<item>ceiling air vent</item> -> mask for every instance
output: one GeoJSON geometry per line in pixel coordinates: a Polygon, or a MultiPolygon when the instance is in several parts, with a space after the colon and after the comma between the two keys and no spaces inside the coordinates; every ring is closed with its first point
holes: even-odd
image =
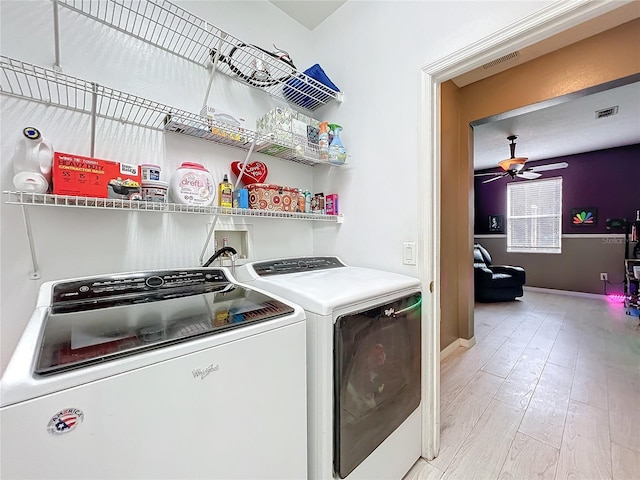
{"type": "Polygon", "coordinates": [[[598,119],[609,117],[614,115],[618,113],[618,106],[613,106],[615,107],[610,107],[605,109],[599,110],[595,112],[595,118],[598,119]]]}
{"type": "Polygon", "coordinates": [[[511,53],[510,53],[483,65],[482,68],[484,69],[488,69],[493,67],[497,65],[512,59],[518,57],[519,53],[516,51],[511,53]]]}

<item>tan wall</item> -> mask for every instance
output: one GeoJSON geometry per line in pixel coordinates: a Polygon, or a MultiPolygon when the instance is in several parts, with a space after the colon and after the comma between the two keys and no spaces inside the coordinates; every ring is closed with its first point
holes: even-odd
{"type": "Polygon", "coordinates": [[[449,106],[442,109],[441,118],[441,200],[440,204],[441,214],[441,238],[442,238],[440,262],[441,267],[440,289],[443,293],[441,297],[441,326],[440,337],[441,347],[448,345],[460,337],[458,324],[453,319],[464,318],[459,312],[459,300],[462,296],[459,291],[458,281],[459,277],[457,257],[457,249],[446,245],[444,239],[454,239],[458,237],[459,226],[455,222],[443,221],[447,218],[455,218],[462,211],[466,211],[465,205],[460,205],[458,195],[465,190],[459,187],[460,177],[457,163],[460,159],[460,110],[459,89],[453,82],[449,81],[441,84],[441,101],[449,106]]]}
{"type": "Polygon", "coordinates": [[[598,279],[601,272],[607,273],[610,283],[607,287],[606,293],[622,294],[623,290],[625,248],[624,237],[609,235],[594,235],[587,238],[562,237],[562,253],[546,255],[521,253],[507,253],[506,248],[506,236],[476,237],[476,241],[482,245],[489,251],[495,265],[510,265],[521,266],[526,270],[526,286],[600,294],[605,294],[605,284],[598,279]]]}
{"type": "MultiPolygon", "coordinates": [[[[460,277],[456,285],[449,279],[441,284],[441,301],[442,307],[441,330],[447,334],[441,336],[441,349],[451,343],[451,338],[471,338],[473,334],[473,300],[472,285],[473,203],[473,160],[471,156],[472,135],[469,124],[473,121],[578,91],[640,72],[640,18],[576,43],[458,90],[455,95],[447,90],[447,96],[442,95],[442,123],[451,109],[460,115],[458,158],[442,156],[442,200],[441,269],[450,272],[457,272],[460,277]],[[445,206],[452,196],[458,199],[450,205],[445,206]],[[449,303],[455,304],[457,308],[444,308],[449,303]],[[451,175],[451,168],[456,169],[456,175],[451,175]]],[[[451,139],[453,135],[442,127],[443,150],[446,136],[451,139]]],[[[456,151],[451,146],[448,151],[456,151]]]]}

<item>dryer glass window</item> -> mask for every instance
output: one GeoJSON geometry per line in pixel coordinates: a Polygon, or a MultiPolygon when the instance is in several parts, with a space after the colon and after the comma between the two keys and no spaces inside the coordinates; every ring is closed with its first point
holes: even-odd
{"type": "Polygon", "coordinates": [[[341,479],[346,477],[397,428],[398,428],[420,404],[421,338],[421,295],[418,293],[368,310],[339,317],[335,322],[334,377],[334,469],[341,479]]]}

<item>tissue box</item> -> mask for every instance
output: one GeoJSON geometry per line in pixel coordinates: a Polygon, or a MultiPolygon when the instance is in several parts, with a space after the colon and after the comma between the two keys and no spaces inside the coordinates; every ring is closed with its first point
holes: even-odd
{"type": "Polygon", "coordinates": [[[254,209],[290,212],[295,212],[298,204],[298,194],[296,188],[280,186],[271,184],[254,183],[246,186],[249,192],[249,208],[254,209]]]}
{"type": "Polygon", "coordinates": [[[292,120],[297,120],[297,112],[287,108],[277,107],[268,112],[261,118],[257,120],[256,124],[257,132],[261,134],[268,134],[273,142],[280,143],[287,145],[291,144],[293,140],[292,127],[292,120]]]}
{"type": "Polygon", "coordinates": [[[231,126],[242,128],[246,128],[245,124],[246,120],[242,117],[230,113],[209,105],[207,105],[201,109],[200,115],[209,119],[228,124],[231,126]]]}
{"type": "Polygon", "coordinates": [[[137,200],[141,200],[141,173],[138,165],[128,164],[59,152],[55,152],[52,177],[54,194],[60,195],[137,200]]]}

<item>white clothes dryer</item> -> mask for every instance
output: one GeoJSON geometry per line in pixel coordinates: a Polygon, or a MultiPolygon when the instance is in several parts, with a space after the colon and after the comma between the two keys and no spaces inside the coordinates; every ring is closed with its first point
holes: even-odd
{"type": "Polygon", "coordinates": [[[345,479],[401,479],[421,455],[421,293],[420,280],[406,276],[372,269],[347,266],[338,257],[299,257],[247,263],[238,269],[236,276],[241,282],[287,299],[303,307],[307,320],[308,444],[309,480],[345,479]]]}

